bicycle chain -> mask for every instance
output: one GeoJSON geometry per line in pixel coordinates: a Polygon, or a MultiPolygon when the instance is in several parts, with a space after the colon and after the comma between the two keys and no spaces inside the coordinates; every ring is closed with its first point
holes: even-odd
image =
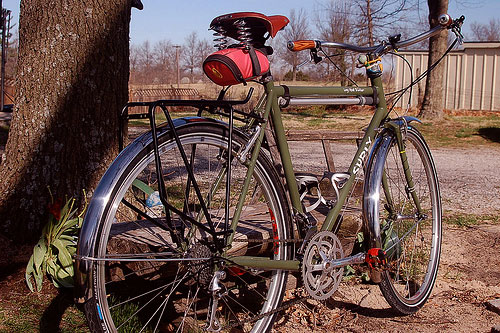
{"type": "Polygon", "coordinates": [[[237,239],[233,239],[233,242],[244,243],[301,243],[305,240],[303,239],[249,239],[245,240],[237,239]]]}
{"type": "MultiPolygon", "coordinates": [[[[241,321],[235,322],[224,329],[232,329],[245,324],[255,322],[267,316],[276,314],[289,308],[294,305],[299,303],[304,300],[312,298],[308,295],[286,301],[280,306],[275,309],[260,314],[252,318],[241,321]]],[[[233,242],[260,243],[301,243],[305,240],[303,239],[258,239],[238,240],[234,239],[233,242]]],[[[303,292],[303,287],[295,289],[298,290],[302,290],[303,292]]]]}

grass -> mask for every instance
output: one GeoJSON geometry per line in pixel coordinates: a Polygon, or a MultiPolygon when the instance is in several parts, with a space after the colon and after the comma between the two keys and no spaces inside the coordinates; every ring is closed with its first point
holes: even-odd
{"type": "Polygon", "coordinates": [[[447,115],[441,122],[426,122],[419,127],[428,142],[435,146],[446,147],[468,147],[478,145],[498,145],[500,142],[500,113],[483,116],[461,116],[447,115]]]}
{"type": "MultiPolygon", "coordinates": [[[[476,116],[472,110],[466,115],[460,115],[446,114],[442,121],[424,121],[420,124],[413,123],[422,133],[431,147],[465,147],[490,145],[497,146],[500,142],[500,113],[491,112],[485,115],[478,112],[476,116]]],[[[285,129],[300,129],[304,130],[327,129],[338,131],[358,131],[364,129],[368,124],[373,114],[373,110],[361,107],[340,108],[319,106],[309,107],[290,107],[283,110],[282,117],[285,129]]],[[[184,111],[171,113],[174,118],[197,115],[195,111],[191,112],[184,111]]],[[[148,120],[133,120],[130,125],[137,126],[148,126],[148,120]]],[[[158,123],[166,120],[163,114],[157,114],[158,123]]]]}
{"type": "Polygon", "coordinates": [[[494,224],[500,223],[500,215],[484,215],[462,214],[456,214],[448,216],[443,218],[443,222],[449,225],[460,227],[469,227],[483,223],[496,223],[494,224]]]}
{"type": "Polygon", "coordinates": [[[53,332],[57,331],[64,332],[88,332],[85,319],[83,313],[76,308],[72,301],[72,296],[71,292],[63,296],[57,294],[54,287],[50,284],[46,283],[41,293],[30,293],[26,287],[26,292],[15,291],[4,298],[0,304],[0,333],[15,332],[53,332]]]}

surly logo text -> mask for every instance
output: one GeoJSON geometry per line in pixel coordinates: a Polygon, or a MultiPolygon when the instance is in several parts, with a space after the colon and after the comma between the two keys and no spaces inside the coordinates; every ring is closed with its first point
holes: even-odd
{"type": "Polygon", "coordinates": [[[368,154],[369,148],[372,142],[370,137],[368,137],[368,139],[364,146],[363,150],[359,156],[355,165],[353,169],[353,173],[356,174],[358,173],[362,166],[363,162],[368,154]]]}
{"type": "Polygon", "coordinates": [[[364,88],[354,87],[346,87],[343,89],[345,93],[353,93],[358,92],[362,93],[366,90],[364,88]]]}

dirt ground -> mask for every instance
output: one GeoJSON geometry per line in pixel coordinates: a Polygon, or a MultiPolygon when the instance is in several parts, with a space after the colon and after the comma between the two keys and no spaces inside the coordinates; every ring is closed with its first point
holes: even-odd
{"type": "MultiPolygon", "coordinates": [[[[448,148],[433,149],[440,179],[444,216],[475,214],[478,218],[477,223],[466,226],[444,224],[441,262],[436,285],[428,302],[417,314],[409,316],[397,316],[385,301],[376,285],[343,282],[333,298],[324,303],[307,300],[286,310],[276,323],[274,330],[278,332],[328,332],[332,331],[347,332],[490,332],[495,325],[500,325],[500,315],[488,309],[484,302],[500,297],[500,221],[500,176],[497,171],[500,166],[500,147],[491,146],[482,148],[452,149],[448,148]]],[[[0,303],[0,331],[4,332],[1,324],[2,312],[16,307],[13,296],[29,293],[24,281],[24,270],[29,251],[21,249],[14,253],[11,247],[4,248],[7,240],[0,239],[0,303]]],[[[291,143],[291,149],[299,170],[307,170],[320,174],[326,169],[321,148],[317,143],[299,144],[291,143]],[[318,164],[310,165],[310,160],[316,160],[318,164]]],[[[335,158],[336,167],[340,171],[346,169],[347,156],[352,156],[353,145],[334,144],[332,148],[335,158]]],[[[47,309],[41,309],[40,331],[44,319],[56,330],[58,323],[47,319],[47,309]]],[[[47,295],[36,293],[34,297],[54,297],[55,293],[47,283],[47,295]]],[[[79,330],[86,329],[80,324],[79,330]]]]}
{"type": "MultiPolygon", "coordinates": [[[[430,298],[426,304],[417,314],[409,316],[399,316],[391,310],[376,285],[364,284],[342,283],[332,299],[324,304],[309,300],[288,310],[275,326],[277,332],[302,332],[306,331],[323,332],[337,331],[342,332],[491,332],[493,327],[500,324],[500,315],[487,309],[486,302],[500,297],[500,224],[498,220],[500,213],[500,175],[497,170],[500,165],[500,147],[475,148],[466,149],[440,148],[432,150],[439,175],[444,217],[474,214],[478,217],[477,224],[464,227],[452,224],[444,224],[441,260],[436,284],[430,298]]],[[[326,163],[312,166],[308,164],[308,160],[321,160],[321,149],[317,143],[299,144],[291,143],[291,150],[297,161],[296,167],[300,170],[313,169],[317,174],[326,168],[326,163]]],[[[347,170],[347,157],[352,155],[355,148],[351,145],[333,144],[332,148],[335,158],[335,165],[338,171],[347,170]]]]}

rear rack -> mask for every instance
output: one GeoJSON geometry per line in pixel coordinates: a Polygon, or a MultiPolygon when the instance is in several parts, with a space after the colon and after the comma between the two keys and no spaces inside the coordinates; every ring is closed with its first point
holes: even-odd
{"type": "Polygon", "coordinates": [[[154,116],[158,107],[163,112],[169,125],[174,129],[171,116],[167,108],[180,106],[191,107],[198,109],[197,115],[201,116],[204,111],[208,112],[212,114],[221,115],[227,117],[234,117],[234,119],[245,122],[249,117],[263,123],[264,119],[255,113],[251,112],[245,112],[235,109],[234,106],[248,103],[253,93],[254,88],[250,88],[246,97],[242,100],[223,100],[225,90],[222,90],[217,100],[204,100],[206,99],[192,100],[168,99],[149,102],[130,102],[126,104],[121,111],[119,117],[119,151],[123,150],[124,146],[124,132],[126,121],[133,119],[150,119],[151,131],[156,131],[157,125],[154,116]],[[128,110],[135,107],[148,107],[148,112],[129,114],[128,110]],[[234,116],[235,114],[242,117],[234,116]]]}
{"type": "MultiPolygon", "coordinates": [[[[211,219],[210,214],[202,196],[200,189],[194,176],[192,168],[177,132],[174,122],[167,107],[188,106],[197,109],[197,115],[201,116],[204,111],[211,113],[229,117],[228,125],[229,129],[228,151],[232,152],[232,147],[234,119],[240,120],[246,122],[251,118],[263,123],[264,119],[254,112],[248,113],[234,109],[234,106],[248,103],[253,93],[253,88],[250,88],[246,98],[242,100],[223,100],[226,90],[222,90],[217,100],[180,100],[176,99],[168,100],[159,100],[151,102],[131,102],[126,104],[119,115],[119,150],[122,151],[124,147],[124,139],[126,121],[133,119],[149,119],[155,160],[155,166],[158,177],[158,190],[160,200],[165,208],[166,218],[165,218],[169,231],[174,240],[178,236],[177,230],[172,222],[171,212],[177,214],[184,220],[197,226],[210,234],[214,240],[219,240],[218,235],[225,234],[232,231],[226,229],[222,231],[217,232],[211,219]],[[173,206],[168,202],[167,193],[162,175],[162,170],[157,133],[159,128],[156,124],[155,114],[158,107],[165,115],[168,128],[170,129],[188,174],[188,184],[194,189],[204,215],[207,221],[208,227],[199,222],[173,206]],[[128,114],[128,110],[134,107],[147,107],[147,113],[128,114]],[[234,114],[239,115],[243,117],[235,117],[234,114]]],[[[231,163],[227,163],[227,176],[228,188],[230,188],[231,163]]],[[[224,245],[221,241],[215,241],[216,251],[221,252],[224,245]]],[[[144,218],[155,224],[158,222],[144,214],[144,218]]],[[[229,207],[226,207],[226,219],[228,219],[228,211],[229,207]]]]}

